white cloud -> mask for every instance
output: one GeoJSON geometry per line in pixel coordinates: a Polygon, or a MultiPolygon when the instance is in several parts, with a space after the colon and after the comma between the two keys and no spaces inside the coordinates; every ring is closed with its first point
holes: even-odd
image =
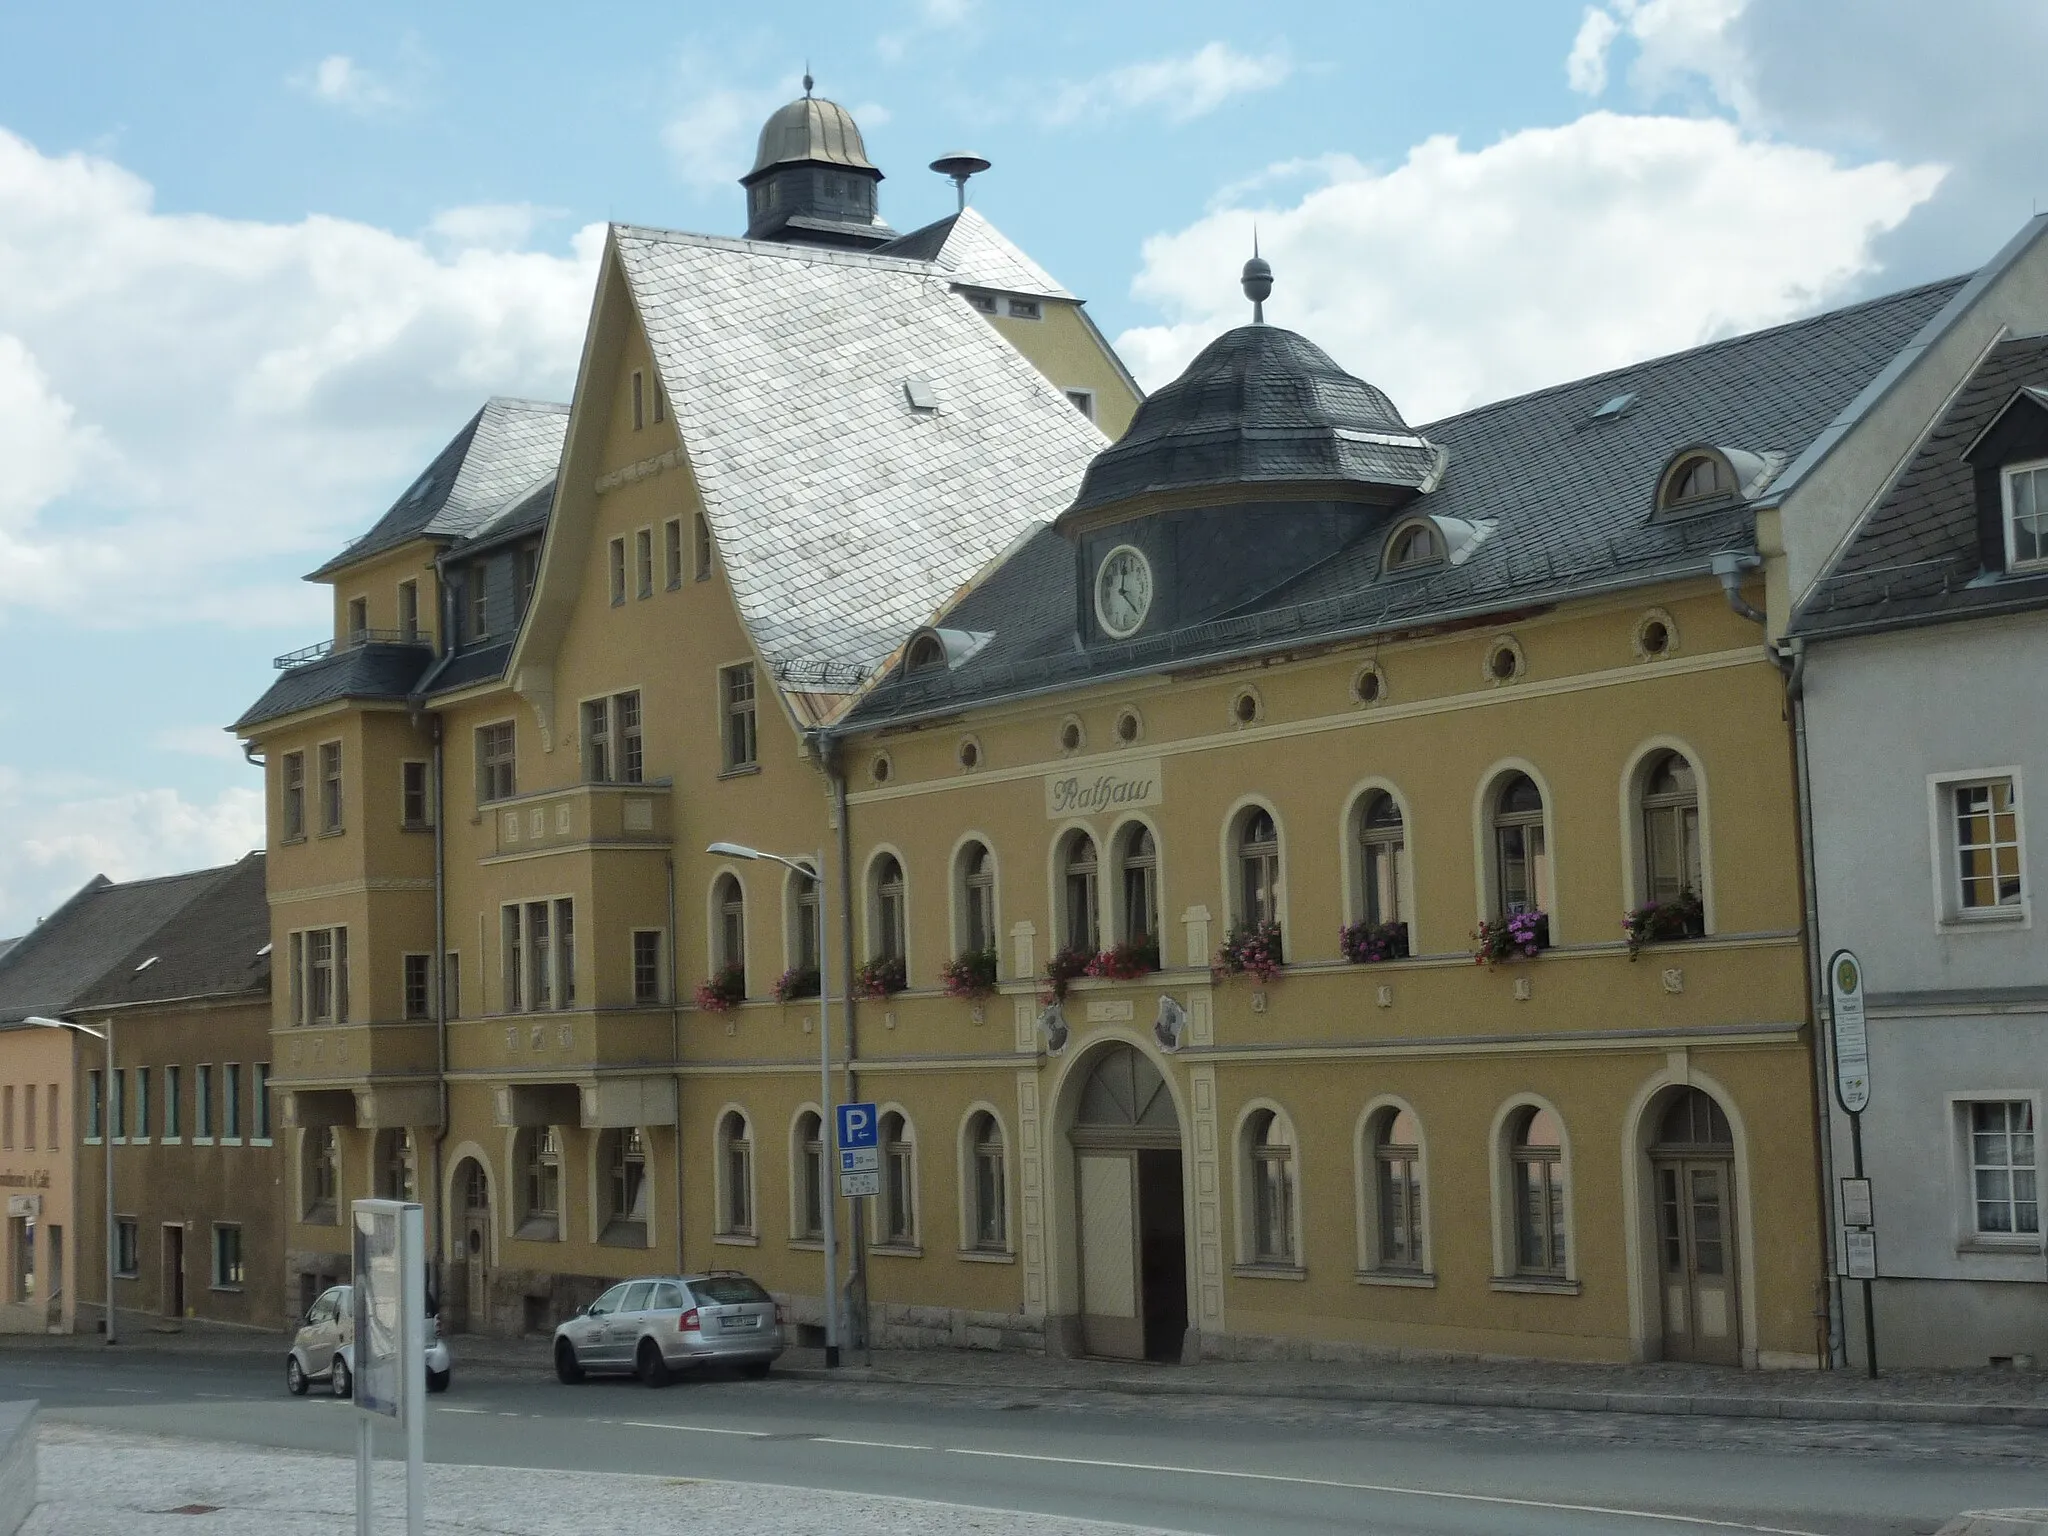
{"type": "Polygon", "coordinates": [[[1608,77],[1607,64],[1608,53],[1620,30],[1619,24],[1611,13],[1596,7],[1587,7],[1566,62],[1567,82],[1575,92],[1597,96],[1605,91],[1608,77]]]}
{"type": "Polygon", "coordinates": [[[23,933],[97,873],[120,882],[229,862],[264,844],[264,796],[257,786],[223,788],[211,801],[192,801],[169,788],[133,788],[56,776],[34,780],[0,766],[0,825],[8,826],[13,849],[0,868],[0,937],[23,933]]]}
{"type": "Polygon", "coordinates": [[[1728,121],[1595,113],[1563,127],[1525,130],[1470,152],[1448,136],[1429,139],[1385,173],[1346,161],[1292,206],[1217,210],[1182,231],[1149,239],[1134,292],[1162,308],[1170,323],[1126,331],[1116,345],[1146,385],[1163,383],[1218,331],[1249,319],[1236,282],[1254,220],[1279,279],[1268,316],[1316,340],[1353,371],[1387,389],[1412,421],[1809,312],[1873,270],[1872,244],[1935,191],[1941,171],[1886,162],[1850,167],[1819,151],[1756,140],[1728,121]]]}
{"type": "MultiPolygon", "coordinates": [[[[661,138],[678,173],[687,184],[704,190],[731,187],[752,165],[758,135],[768,115],[803,91],[799,80],[790,75],[772,83],[753,87],[719,85],[693,92],[678,113],[664,127],[661,138]]],[[[686,61],[685,74],[710,79],[715,70],[699,61],[686,61]]]]}
{"type": "Polygon", "coordinates": [[[1245,54],[1220,41],[1211,41],[1192,53],[1121,66],[1057,90],[1041,111],[1046,122],[1061,125],[1122,111],[1160,110],[1170,122],[1183,122],[1207,114],[1235,96],[1271,89],[1286,81],[1294,65],[1283,48],[1258,56],[1245,54]]]}
{"type": "Polygon", "coordinates": [[[390,85],[345,54],[333,54],[322,59],[308,70],[290,76],[287,82],[317,101],[363,115],[370,115],[399,105],[399,95],[390,85]]]}
{"type": "Polygon", "coordinates": [[[222,727],[214,725],[186,725],[161,729],[152,737],[152,745],[159,750],[204,758],[221,763],[240,764],[246,761],[240,741],[222,727]]]}
{"type": "Polygon", "coordinates": [[[427,232],[446,250],[516,250],[529,243],[539,226],[562,216],[563,210],[527,203],[464,205],[440,211],[430,221],[427,232]]]}
{"type": "Polygon", "coordinates": [[[0,464],[0,619],[45,611],[100,625],[141,625],[197,616],[235,623],[325,620],[319,598],[293,578],[369,524],[433,451],[492,392],[567,397],[580,347],[603,229],[583,229],[566,255],[502,248],[514,233],[509,215],[455,212],[424,240],[317,214],[290,225],[155,212],[149,185],[109,159],[80,153],[50,157],[0,128],[0,464]]]}

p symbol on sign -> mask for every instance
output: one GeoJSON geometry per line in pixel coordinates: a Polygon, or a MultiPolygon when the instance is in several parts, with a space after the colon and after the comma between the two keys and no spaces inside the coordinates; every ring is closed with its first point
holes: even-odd
{"type": "Polygon", "coordinates": [[[843,1104],[837,1107],[838,1125],[838,1140],[841,1148],[873,1147],[878,1145],[878,1124],[875,1105],[871,1102],[843,1104]]]}

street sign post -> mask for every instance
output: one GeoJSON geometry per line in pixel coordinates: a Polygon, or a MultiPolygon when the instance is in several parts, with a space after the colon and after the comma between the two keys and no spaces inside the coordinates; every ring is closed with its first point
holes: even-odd
{"type": "Polygon", "coordinates": [[[1874,1380],[1878,1373],[1873,1283],[1877,1275],[1871,1184],[1865,1175],[1860,1117],[1871,1100],[1872,1082],[1864,994],[1864,978],[1858,958],[1851,950],[1837,950],[1828,960],[1827,975],[1830,1006],[1830,1036],[1837,1098],[1850,1118],[1854,1177],[1842,1181],[1841,1200],[1845,1258],[1848,1276],[1861,1282],[1868,1376],[1874,1380]]]}
{"type": "Polygon", "coordinates": [[[880,1130],[874,1102],[841,1103],[837,1108],[838,1132],[837,1144],[841,1149],[878,1147],[880,1130]]]}
{"type": "Polygon", "coordinates": [[[357,1491],[356,1528],[359,1536],[369,1536],[371,1525],[372,1420],[384,1417],[404,1432],[406,1443],[406,1503],[408,1536],[423,1536],[425,1384],[425,1251],[423,1207],[416,1203],[384,1200],[357,1200],[352,1206],[352,1355],[352,1396],[357,1412],[357,1491]]]}
{"type": "Polygon", "coordinates": [[[839,1161],[839,1193],[842,1198],[856,1198],[880,1195],[879,1126],[875,1103],[843,1103],[837,1107],[837,1138],[839,1161]]]}

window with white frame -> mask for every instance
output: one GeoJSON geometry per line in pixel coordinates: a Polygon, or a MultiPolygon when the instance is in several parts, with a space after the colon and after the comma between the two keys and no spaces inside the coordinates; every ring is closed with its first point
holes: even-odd
{"type": "Polygon", "coordinates": [[[281,794],[281,840],[293,841],[305,838],[305,783],[306,765],[304,751],[283,753],[280,770],[281,794]]]}
{"type": "Polygon", "coordinates": [[[222,1128],[224,1139],[237,1143],[243,1138],[242,1095],[242,1064],[226,1062],[223,1066],[223,1111],[222,1128]]]}
{"type": "Polygon", "coordinates": [[[209,1144],[214,1138],[216,1126],[213,1065],[201,1063],[195,1068],[195,1141],[209,1144]]]}
{"type": "Polygon", "coordinates": [[[218,1223],[212,1227],[213,1243],[213,1270],[212,1287],[216,1289],[240,1289],[244,1282],[244,1265],[242,1231],[240,1224],[218,1223]]]}
{"type": "Polygon", "coordinates": [[[755,668],[749,663],[723,668],[720,673],[723,714],[724,768],[729,772],[753,766],[758,760],[755,668]]]}
{"type": "Polygon", "coordinates": [[[641,1006],[658,1005],[662,1000],[662,933],[658,930],[635,930],[632,935],[632,965],[634,1002],[641,1006]]]}
{"type": "Polygon", "coordinates": [[[1062,948],[1092,956],[1101,948],[1099,888],[1099,862],[1096,842],[1087,832],[1077,830],[1066,835],[1061,845],[1062,948]]]}
{"type": "Polygon", "coordinates": [[[644,1247],[647,1243],[651,1186],[647,1177],[647,1148],[643,1132],[637,1126],[607,1130],[600,1139],[600,1159],[607,1179],[605,1212],[606,1220],[599,1241],[611,1245],[644,1247]]]}
{"type": "Polygon", "coordinates": [[[719,1236],[749,1238],[755,1236],[753,1189],[752,1139],[746,1115],[736,1109],[726,1111],[719,1121],[717,1136],[719,1195],[717,1214],[717,1232],[719,1236]]]}
{"type": "Polygon", "coordinates": [[[909,1122],[901,1112],[891,1111],[882,1114],[878,1131],[882,1155],[881,1195],[876,1213],[878,1243],[884,1247],[913,1248],[917,1242],[914,1134],[909,1122]]]}
{"type": "Polygon", "coordinates": [[[519,1134],[519,1161],[523,1176],[523,1198],[522,1221],[516,1236],[526,1240],[556,1240],[560,1234],[561,1200],[563,1154],[559,1127],[549,1126],[528,1128],[519,1134]]]}
{"type": "Polygon", "coordinates": [[[1512,1212],[1513,1259],[1516,1275],[1563,1279],[1566,1273],[1564,1157],[1562,1127],[1550,1109],[1525,1104],[1511,1115],[1506,1128],[1512,1212]]]}
{"type": "Polygon", "coordinates": [[[1271,813],[1261,807],[1255,807],[1243,815],[1236,841],[1236,922],[1246,927],[1274,925],[1280,921],[1280,851],[1277,827],[1271,813]]]}
{"type": "Polygon", "coordinates": [[[1357,809],[1356,824],[1359,882],[1357,909],[1360,919],[1377,926],[1405,920],[1402,892],[1406,873],[1405,823],[1399,804],[1387,790],[1375,790],[1367,793],[1357,809]]]}
{"type": "Polygon", "coordinates": [[[402,956],[402,1005],[404,1018],[411,1020],[423,1020],[430,1017],[431,1001],[431,956],[423,953],[410,953],[402,956]]]}
{"type": "Polygon", "coordinates": [[[798,1116],[792,1131],[792,1167],[794,1171],[792,1210],[792,1238],[802,1241],[822,1240],[824,1202],[827,1197],[824,1180],[824,1153],[821,1118],[817,1112],[807,1110],[798,1116]]]}
{"type": "Polygon", "coordinates": [[[880,960],[905,960],[907,932],[906,888],[901,864],[893,855],[885,854],[874,863],[871,879],[872,920],[870,927],[872,958],[880,960]]]}
{"type": "Polygon", "coordinates": [[[666,589],[675,590],[681,586],[683,577],[683,561],[682,524],[680,519],[669,519],[664,523],[663,538],[664,572],[666,589]]]}
{"type": "Polygon", "coordinates": [[[582,702],[584,776],[588,783],[638,783],[643,781],[644,759],[640,693],[636,690],[582,702]]]}
{"type": "Polygon", "coordinates": [[[791,872],[788,881],[793,906],[791,940],[788,948],[798,972],[816,972],[819,968],[820,946],[820,883],[814,870],[807,863],[799,870],[791,872]]]}
{"type": "Polygon", "coordinates": [[[475,735],[479,801],[486,802],[513,797],[516,792],[516,743],[514,722],[504,721],[477,728],[475,735]]]}
{"type": "Polygon", "coordinates": [[[1699,800],[1696,774],[1687,757],[1674,750],[1657,753],[1645,766],[1641,781],[1639,810],[1642,824],[1643,900],[1663,905],[1703,895],[1699,800]]]}
{"type": "Polygon", "coordinates": [[[321,744],[318,749],[320,781],[321,830],[323,834],[341,832],[343,826],[342,744],[338,741],[321,744]]]}
{"type": "Polygon", "coordinates": [[[622,606],[626,600],[627,566],[626,545],[624,537],[609,540],[608,549],[609,594],[612,606],[622,606]]]}
{"type": "Polygon", "coordinates": [[[968,953],[993,953],[997,948],[995,913],[995,870],[993,858],[986,846],[977,840],[963,846],[958,857],[963,948],[968,953]]]}
{"type": "Polygon", "coordinates": [[[1160,944],[1158,893],[1158,848],[1150,827],[1134,821],[1117,834],[1115,849],[1120,892],[1118,941],[1129,945],[1160,944]]]}
{"type": "Polygon", "coordinates": [[[1413,1110],[1399,1106],[1387,1106],[1375,1112],[1368,1122],[1365,1173],[1369,1181],[1369,1264],[1373,1270],[1399,1274],[1420,1274],[1424,1271],[1423,1214],[1424,1195],[1421,1168],[1421,1127],[1413,1110]]]}
{"type": "Polygon", "coordinates": [[[1550,867],[1541,791],[1527,774],[1512,773],[1496,788],[1491,833],[1493,847],[1496,915],[1503,918],[1534,912],[1548,912],[1551,904],[1550,867]]]}
{"type": "Polygon", "coordinates": [[[1971,1222],[1976,1237],[1992,1239],[2039,1239],[2040,1225],[2035,1107],[2031,1099],[1973,1101],[1960,1106],[1969,1153],[1971,1222]]]}
{"type": "Polygon", "coordinates": [[[168,1141],[181,1140],[183,1131],[181,1087],[182,1069],[180,1065],[172,1064],[164,1067],[163,1106],[163,1136],[168,1141]]]}
{"type": "Polygon", "coordinates": [[[1240,1133],[1240,1177],[1245,1180],[1246,1198],[1242,1207],[1250,1225],[1243,1244],[1244,1260],[1248,1264],[1292,1267],[1298,1263],[1294,1232],[1296,1182],[1291,1129],[1276,1110],[1261,1108],[1247,1115],[1240,1133]]]}
{"type": "Polygon", "coordinates": [[[422,830],[432,825],[432,795],[429,763],[422,760],[410,760],[401,762],[401,827],[407,830],[422,830]]]}
{"type": "Polygon", "coordinates": [[[2009,466],[2004,472],[2005,532],[2008,569],[2024,569],[2048,564],[2048,461],[2009,466]]]}
{"type": "Polygon", "coordinates": [[[736,876],[726,872],[715,880],[712,895],[712,963],[715,972],[737,971],[744,985],[746,953],[745,899],[743,890],[736,876]]]}
{"type": "Polygon", "coordinates": [[[1940,813],[1945,915],[1966,920],[2016,915],[2023,907],[2025,895],[2021,855],[2020,806],[2017,779],[2006,773],[1944,781],[1937,786],[1937,806],[1940,813]]]}
{"type": "Polygon", "coordinates": [[[653,535],[651,529],[640,529],[635,534],[635,554],[636,596],[640,599],[651,598],[654,590],[654,568],[653,535]]]}
{"type": "Polygon", "coordinates": [[[573,901],[567,898],[508,904],[501,909],[501,942],[505,1007],[508,1012],[546,1011],[574,1006],[575,986],[573,901]]]}
{"type": "Polygon", "coordinates": [[[349,962],[348,931],[345,926],[298,931],[289,935],[290,1016],[294,1025],[331,1025],[349,1021],[349,962]]]}
{"type": "Polygon", "coordinates": [[[1002,1128],[993,1114],[980,1110],[969,1119],[965,1145],[969,1196],[969,1236],[972,1249],[983,1252],[1008,1252],[1009,1242],[1006,1215],[1006,1174],[1002,1128]]]}

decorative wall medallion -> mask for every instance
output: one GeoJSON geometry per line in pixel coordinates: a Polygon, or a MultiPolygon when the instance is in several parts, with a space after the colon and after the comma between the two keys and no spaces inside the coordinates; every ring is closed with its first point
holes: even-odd
{"type": "Polygon", "coordinates": [[[978,1003],[970,1006],[970,1020],[972,1024],[979,1025],[985,1023],[985,1011],[983,1006],[978,1003]]]}
{"type": "Polygon", "coordinates": [[[1180,1050],[1187,1034],[1188,1016],[1184,1007],[1171,996],[1161,995],[1154,1025],[1154,1034],[1162,1049],[1170,1052],[1180,1050]]]}
{"type": "Polygon", "coordinates": [[[1060,1004],[1055,1002],[1041,1010],[1036,1021],[1038,1029],[1045,1036],[1047,1053],[1056,1056],[1063,1050],[1068,1042],[1070,1032],[1060,1004]]]}
{"type": "Polygon", "coordinates": [[[1121,1021],[1131,1021],[1134,1017],[1134,1005],[1130,999],[1115,1000],[1089,1000],[1086,1010],[1087,1021],[1091,1023],[1121,1021]]]}
{"type": "Polygon", "coordinates": [[[1665,968],[1662,973],[1662,984],[1665,991],[1670,994],[1678,994],[1684,992],[1684,974],[1682,968],[1665,968]]]}
{"type": "Polygon", "coordinates": [[[1390,985],[1382,984],[1377,987],[1375,1000],[1378,1007],[1383,1008],[1388,1008],[1392,1006],[1394,999],[1393,989],[1390,985]]]}
{"type": "Polygon", "coordinates": [[[505,1031],[505,1048],[509,1051],[518,1049],[518,1031],[516,1026],[506,1026],[505,1031]]]}
{"type": "Polygon", "coordinates": [[[1267,1008],[1267,993],[1263,990],[1253,990],[1250,995],[1251,1011],[1256,1014],[1263,1014],[1267,1008]]]}
{"type": "Polygon", "coordinates": [[[1517,977],[1514,983],[1514,998],[1518,1001],[1526,1001],[1531,999],[1533,994],[1531,980],[1525,977],[1517,977]]]}

